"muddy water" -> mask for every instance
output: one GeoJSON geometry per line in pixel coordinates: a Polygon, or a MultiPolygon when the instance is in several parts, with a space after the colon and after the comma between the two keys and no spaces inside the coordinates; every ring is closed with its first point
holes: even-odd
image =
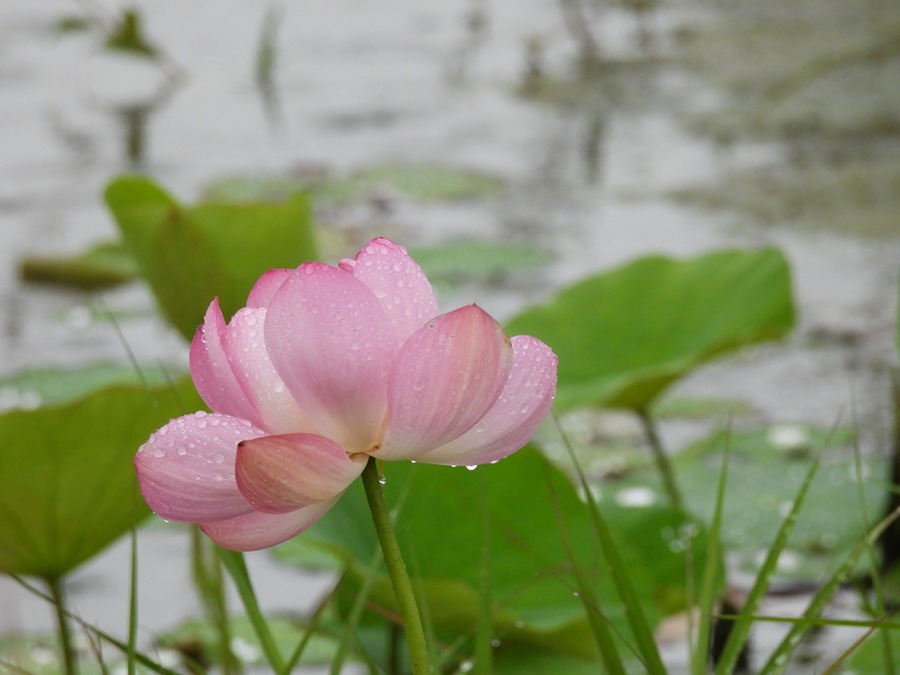
{"type": "MultiPolygon", "coordinates": [[[[73,253],[115,233],[98,195],[118,172],[140,167],[184,199],[194,198],[208,181],[225,174],[282,172],[299,166],[348,171],[378,164],[426,162],[483,170],[504,178],[508,187],[500,198],[454,205],[397,203],[389,213],[366,205],[328,215],[331,222],[361,240],[384,233],[412,246],[468,236],[518,241],[546,248],[555,255],[555,265],[517,287],[467,288],[466,295],[502,317],[585,274],[652,251],[685,256],[723,246],[778,245],[791,259],[800,314],[799,329],[787,345],[764,348],[703,369],[678,386],[679,393],[745,399],[758,419],[830,424],[852,400],[866,451],[877,451],[887,438],[887,383],[900,237],[865,239],[839,233],[766,227],[719,212],[679,205],[664,196],[671,191],[714,180],[724,172],[778,161],[785,149],[778,143],[745,143],[724,147],[688,132],[681,119],[701,106],[715,106],[719,95],[676,66],[642,67],[596,84],[571,82],[576,46],[552,0],[503,0],[444,3],[398,0],[389,9],[357,0],[295,2],[283,8],[277,43],[277,108],[267,109],[254,84],[253,62],[266,7],[235,0],[195,0],[190,3],[143,3],[148,32],[186,77],[175,91],[165,92],[166,75],[146,62],[105,52],[91,35],[55,36],[47,26],[89,4],[4,0],[0,12],[0,376],[43,364],[72,365],[99,360],[126,362],[126,352],[108,321],[95,318],[96,298],[22,284],[16,268],[22,255],[73,253]],[[540,66],[564,92],[548,104],[514,96],[528,68],[528,46],[540,45],[540,66]],[[150,106],[140,138],[127,126],[127,110],[150,106]],[[140,162],[128,158],[128,136],[144,148],[140,162]]],[[[198,611],[188,580],[186,535],[158,527],[142,532],[140,544],[140,619],[144,641],[198,611]]],[[[121,634],[127,610],[127,546],[119,544],[79,571],[70,583],[73,603],[86,620],[121,634]]],[[[121,329],[139,360],[186,364],[185,345],[153,316],[151,297],[135,285],[103,294],[105,305],[129,314],[121,329]]],[[[300,581],[259,554],[250,557],[264,605],[271,611],[305,611],[328,584],[323,577],[300,581]]],[[[0,578],[0,633],[49,630],[50,609],[0,578]]],[[[594,24],[608,56],[642,58],[634,16],[608,9],[594,24]]],[[[656,55],[671,49],[670,32],[687,18],[690,8],[675,4],[652,18],[656,55]]],[[[662,427],[668,443],[674,448],[701,430],[675,422],[662,427]]]]}

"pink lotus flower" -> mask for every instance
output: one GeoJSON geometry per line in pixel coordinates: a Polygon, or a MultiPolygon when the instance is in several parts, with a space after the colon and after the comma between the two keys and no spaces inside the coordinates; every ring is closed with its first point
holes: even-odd
{"type": "Polygon", "coordinates": [[[294,270],[272,269],[257,281],[245,306],[226,324],[216,299],[211,304],[190,348],[190,367],[197,389],[213,413],[200,412],[173,420],[153,434],[134,457],[140,487],[149,506],[164,519],[199,523],[203,531],[220,545],[235,550],[256,550],[287,541],[319,519],[362,471],[369,458],[456,465],[476,465],[497,461],[523,447],[546,415],[555,395],[557,358],[545,344],[527,335],[508,338],[498,322],[474,304],[440,315],[430,283],[406,250],[382,238],[371,241],[354,260],[343,260],[337,268],[311,261],[294,270]]]}

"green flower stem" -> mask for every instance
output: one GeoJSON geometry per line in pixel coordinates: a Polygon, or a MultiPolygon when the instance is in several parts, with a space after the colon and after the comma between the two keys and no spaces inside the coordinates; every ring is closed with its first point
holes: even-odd
{"type": "Polygon", "coordinates": [[[413,675],[431,675],[426,639],[412,586],[391,521],[374,456],[370,457],[362,475],[363,484],[384,558],[399,607],[405,630],[406,639],[409,650],[413,675]]]}
{"type": "Polygon", "coordinates": [[[65,598],[62,581],[58,578],[49,578],[45,579],[56,611],[58,640],[62,651],[64,670],[65,675],[77,675],[78,671],[76,654],[72,641],[72,637],[67,615],[67,610],[65,604],[65,598]]]}

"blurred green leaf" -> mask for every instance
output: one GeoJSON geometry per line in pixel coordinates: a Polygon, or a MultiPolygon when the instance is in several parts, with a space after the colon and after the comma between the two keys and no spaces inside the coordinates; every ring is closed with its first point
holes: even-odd
{"type": "Polygon", "coordinates": [[[158,56],[158,49],[148,41],[144,33],[141,15],[134,9],[125,9],[118,18],[117,22],[113,25],[106,40],[105,48],[120,51],[143,57],[154,58],[158,56]]]}
{"type": "Polygon", "coordinates": [[[385,164],[368,167],[347,175],[335,175],[326,168],[313,167],[290,174],[262,176],[233,176],[221,178],[208,185],[205,191],[207,198],[225,201],[234,201],[282,199],[299,191],[310,191],[317,205],[344,206],[365,202],[375,197],[394,196],[422,202],[448,202],[489,198],[497,195],[503,188],[503,181],[495,176],[474,170],[433,164],[413,164],[407,165],[385,164]]]}
{"type": "MultiPolygon", "coordinates": [[[[885,648],[886,650],[885,640],[890,641],[888,646],[894,663],[900,656],[900,630],[893,628],[882,628],[874,631],[850,654],[843,663],[840,672],[845,673],[854,673],[858,675],[883,675],[891,671],[886,660],[885,648]]],[[[872,619],[873,625],[877,624],[878,620],[872,619]]]]}
{"type": "Polygon", "coordinates": [[[72,401],[102,387],[130,384],[134,385],[141,384],[156,387],[168,384],[171,371],[159,365],[142,367],[140,374],[132,367],[103,362],[99,362],[71,369],[51,368],[39,368],[22,371],[12,376],[0,379],[0,406],[31,408],[41,405],[57,405],[72,401]]]}
{"type": "Polygon", "coordinates": [[[553,257],[547,252],[530,246],[490,242],[465,241],[450,243],[434,247],[411,250],[410,254],[422,267],[432,283],[457,283],[474,280],[485,282],[495,281],[519,272],[524,272],[550,263],[553,257]]]}
{"type": "Polygon", "coordinates": [[[122,242],[105,242],[95,246],[80,254],[73,256],[30,256],[23,259],[20,264],[20,275],[26,281],[58,284],[86,290],[96,290],[115,286],[132,280],[138,277],[140,273],[137,263],[132,255],[122,242]]]}
{"type": "Polygon", "coordinates": [[[68,405],[10,412],[0,416],[0,572],[54,578],[60,577],[103,549],[150,513],[138,491],[132,461],[134,453],[156,428],[175,416],[203,407],[190,380],[185,380],[175,387],[148,389],[124,386],[101,390],[68,405]]]}
{"type": "Polygon", "coordinates": [[[88,17],[79,15],[68,15],[60,18],[53,22],[52,27],[52,31],[63,34],[88,31],[95,27],[95,22],[88,17]]]}
{"type": "MultiPolygon", "coordinates": [[[[393,505],[409,480],[409,489],[396,526],[408,565],[419,581],[413,583],[423,590],[425,609],[439,638],[453,644],[458,638],[471,642],[478,610],[483,537],[481,505],[487,485],[487,515],[489,519],[491,592],[495,636],[501,640],[511,639],[591,659],[596,652],[562,541],[555,509],[564,520],[578,558],[591,572],[604,615],[628,636],[624,613],[599,551],[590,519],[571,482],[535,449],[527,447],[498,464],[479,467],[478,471],[398,462],[384,465],[387,499],[393,505]],[[555,502],[548,489],[548,479],[554,486],[555,502]]],[[[613,503],[602,506],[623,561],[633,572],[633,582],[652,622],[685,606],[685,549],[672,545],[672,539],[688,529],[696,535],[689,543],[695,556],[703,556],[704,538],[695,522],[668,507],[628,508],[613,503]]],[[[303,567],[326,565],[337,570],[349,564],[352,573],[345,578],[343,591],[350,600],[377,543],[361,486],[354,484],[330,513],[303,535],[275,550],[280,558],[303,567]]],[[[397,612],[390,585],[383,571],[373,586],[371,603],[389,614],[397,612]]]]}
{"type": "Polygon", "coordinates": [[[315,259],[316,253],[308,200],[300,194],[283,203],[203,203],[190,207],[180,205],[160,187],[148,179],[139,177],[123,177],[111,182],[106,191],[106,200],[130,249],[155,295],[165,316],[187,340],[191,340],[212,298],[218,297],[226,318],[245,305],[248,293],[260,275],[270,268],[292,268],[307,260],[315,259]]]}
{"type": "Polygon", "coordinates": [[[790,277],[786,258],[774,248],[751,251],[720,251],[684,261],[658,256],[647,257],[580,282],[563,291],[546,304],[527,310],[506,324],[509,334],[532,334],[549,344],[559,356],[559,386],[555,404],[558,410],[590,405],[636,409],[646,408],[665,388],[700,364],[720,354],[752,343],[784,337],[792,327],[794,322],[790,277]]]}
{"type": "Polygon", "coordinates": [[[434,164],[389,165],[370,167],[357,173],[351,178],[361,185],[371,188],[382,187],[396,190],[408,198],[420,201],[456,201],[488,198],[496,195],[503,187],[502,181],[495,176],[478,171],[434,164]]]}

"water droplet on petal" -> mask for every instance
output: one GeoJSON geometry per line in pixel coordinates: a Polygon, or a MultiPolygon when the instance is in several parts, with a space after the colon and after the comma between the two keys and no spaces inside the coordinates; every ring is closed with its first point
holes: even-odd
{"type": "Polygon", "coordinates": [[[381,485],[385,485],[387,481],[385,476],[383,474],[379,474],[378,477],[378,481],[381,485]]]}
{"type": "Polygon", "coordinates": [[[477,467],[477,465],[467,465],[466,468],[467,469],[470,471],[474,471],[477,467]]]}

